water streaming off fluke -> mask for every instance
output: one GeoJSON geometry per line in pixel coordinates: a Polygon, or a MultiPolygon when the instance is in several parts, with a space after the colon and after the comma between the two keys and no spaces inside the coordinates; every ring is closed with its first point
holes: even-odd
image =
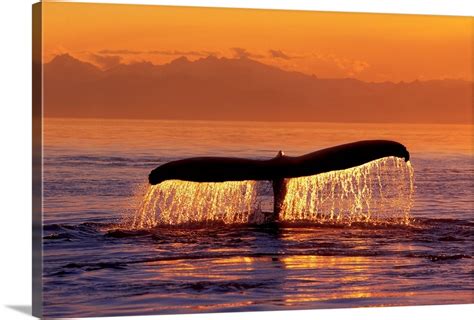
{"type": "MultiPolygon", "coordinates": [[[[410,163],[395,157],[388,157],[373,161],[357,167],[305,177],[288,179],[287,191],[279,221],[296,222],[350,224],[356,222],[409,224],[409,216],[414,194],[413,168],[410,163]]],[[[251,223],[261,223],[265,221],[265,216],[272,216],[262,212],[262,203],[273,196],[271,188],[262,188],[262,182],[250,181],[233,181],[217,183],[203,183],[175,180],[169,180],[149,187],[131,223],[131,229],[151,228],[160,225],[174,225],[216,222],[228,224],[251,223]]]]}
{"type": "Polygon", "coordinates": [[[329,172],[307,177],[289,179],[287,186],[288,190],[283,205],[279,220],[288,221],[307,221],[321,223],[331,223],[350,224],[356,222],[385,223],[397,223],[408,224],[414,195],[414,172],[410,162],[396,157],[386,157],[350,169],[329,172]]]}
{"type": "Polygon", "coordinates": [[[252,221],[252,213],[256,213],[256,181],[233,181],[218,183],[203,183],[175,180],[170,180],[149,187],[132,223],[133,229],[149,228],[158,225],[173,225],[209,222],[222,222],[226,224],[247,223],[260,221],[252,221]]]}

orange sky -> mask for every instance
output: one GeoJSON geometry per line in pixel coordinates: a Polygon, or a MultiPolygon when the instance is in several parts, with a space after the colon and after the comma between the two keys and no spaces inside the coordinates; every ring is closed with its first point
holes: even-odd
{"type": "Polygon", "coordinates": [[[367,81],[406,81],[430,79],[457,78],[472,80],[472,36],[473,19],[468,17],[455,17],[313,12],[209,8],[166,7],[160,6],[64,3],[43,3],[44,60],[49,61],[54,55],[67,52],[76,57],[106,67],[118,62],[127,63],[133,61],[148,60],[158,64],[164,63],[183,55],[193,60],[212,54],[227,57],[246,55],[253,59],[289,70],[295,70],[325,78],[352,77],[367,81]]]}

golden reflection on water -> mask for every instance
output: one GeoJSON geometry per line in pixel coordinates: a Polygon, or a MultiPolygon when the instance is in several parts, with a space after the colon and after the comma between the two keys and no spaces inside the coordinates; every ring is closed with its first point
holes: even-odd
{"type": "MultiPolygon", "coordinates": [[[[146,263],[145,278],[147,273],[151,280],[160,281],[195,281],[200,282],[204,277],[208,286],[217,285],[228,282],[237,284],[248,281],[272,281],[271,290],[280,293],[273,296],[274,302],[278,305],[289,307],[303,306],[309,302],[322,302],[339,300],[389,298],[387,297],[414,296],[414,292],[410,290],[393,290],[399,286],[408,286],[414,282],[408,279],[395,282],[382,279],[371,279],[371,274],[379,274],[390,263],[394,264],[398,262],[385,259],[379,260],[373,257],[351,256],[297,255],[285,256],[274,255],[258,257],[246,256],[237,256],[190,260],[182,260],[162,261],[146,263]],[[375,290],[373,281],[377,282],[375,290]]],[[[236,294],[250,295],[248,299],[231,302],[223,301],[218,307],[248,305],[258,303],[258,295],[253,296],[247,289],[241,288],[236,294]]],[[[376,300],[369,300],[365,305],[381,306],[376,300]]],[[[198,309],[206,309],[211,306],[193,306],[198,309]]]]}
{"type": "MultiPolygon", "coordinates": [[[[242,271],[249,272],[256,270],[256,265],[257,261],[256,258],[247,256],[234,256],[232,257],[227,257],[218,259],[211,261],[212,265],[217,269],[222,268],[236,268],[237,273],[242,271]]],[[[239,275],[236,279],[240,279],[239,275]]]]}
{"type": "MultiPolygon", "coordinates": [[[[256,263],[262,258],[256,258],[248,256],[223,256],[216,258],[190,259],[168,260],[145,263],[147,272],[151,275],[151,279],[158,280],[165,280],[168,278],[173,279],[177,276],[192,279],[224,280],[229,281],[237,281],[242,279],[242,272],[246,273],[256,270],[256,263]],[[204,265],[201,261],[205,261],[204,265]]],[[[251,273],[246,274],[251,276],[251,273]]]]}
{"type": "MultiPolygon", "coordinates": [[[[301,305],[308,302],[320,302],[336,300],[341,300],[360,299],[382,297],[399,296],[400,292],[390,292],[389,290],[392,285],[380,282],[376,291],[374,289],[369,276],[374,273],[371,269],[383,268],[383,261],[379,265],[373,257],[349,256],[325,256],[303,255],[297,255],[293,256],[280,258],[286,269],[293,270],[301,270],[304,275],[289,275],[286,279],[284,286],[291,286],[293,280],[303,284],[299,286],[295,291],[288,287],[284,288],[284,292],[293,292],[290,294],[286,294],[284,298],[285,304],[289,306],[296,305],[301,305]],[[331,289],[318,290],[318,284],[324,283],[324,287],[331,287],[331,289]],[[344,277],[334,277],[342,274],[344,277]]],[[[404,296],[414,295],[412,291],[403,292],[404,296]]]]}

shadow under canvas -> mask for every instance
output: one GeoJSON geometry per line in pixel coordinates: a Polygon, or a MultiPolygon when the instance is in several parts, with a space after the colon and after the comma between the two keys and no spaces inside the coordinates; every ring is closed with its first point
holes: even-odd
{"type": "Polygon", "coordinates": [[[32,315],[32,306],[30,305],[7,305],[6,307],[21,313],[28,315],[32,315]]]}

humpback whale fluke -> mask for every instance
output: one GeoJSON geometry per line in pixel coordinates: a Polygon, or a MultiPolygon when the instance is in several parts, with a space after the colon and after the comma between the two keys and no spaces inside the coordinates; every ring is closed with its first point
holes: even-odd
{"type": "Polygon", "coordinates": [[[378,159],[392,156],[409,160],[410,155],[405,146],[395,141],[383,140],[366,140],[337,146],[320,150],[297,157],[286,156],[281,150],[274,158],[266,160],[255,160],[242,158],[222,157],[198,157],[179,160],[166,163],[152,170],[149,176],[149,183],[153,185],[173,179],[197,182],[217,182],[251,180],[265,180],[272,181],[274,196],[274,214],[278,216],[286,191],[286,179],[291,178],[309,176],[326,172],[351,168],[378,159]]]}

